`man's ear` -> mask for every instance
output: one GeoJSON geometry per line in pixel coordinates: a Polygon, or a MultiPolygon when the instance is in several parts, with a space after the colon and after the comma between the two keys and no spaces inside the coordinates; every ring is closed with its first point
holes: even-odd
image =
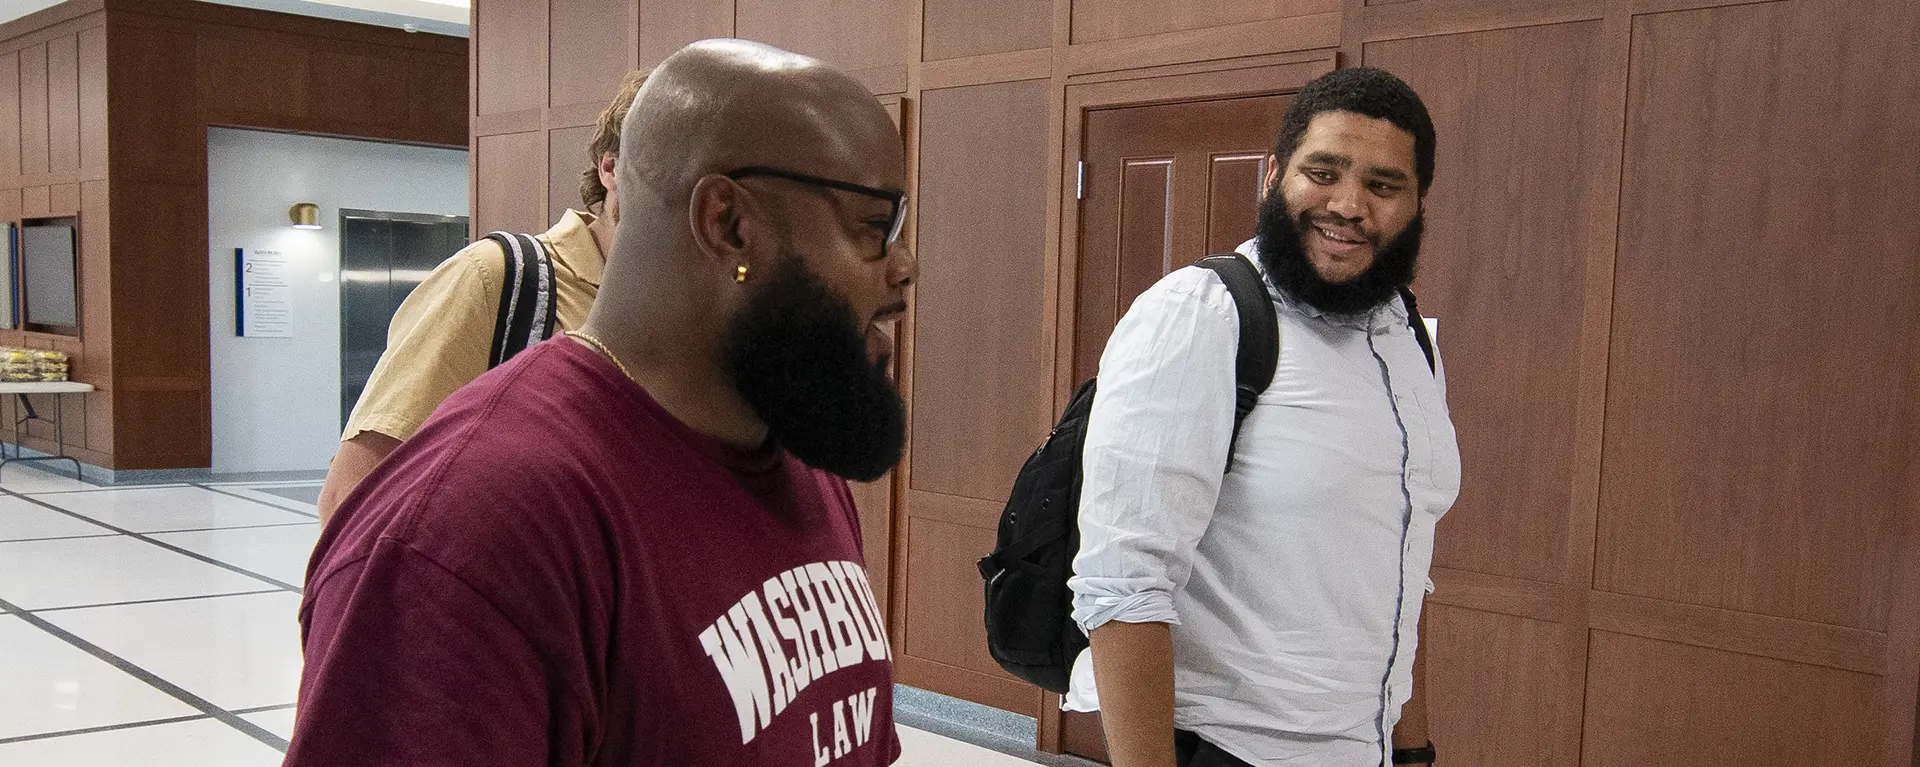
{"type": "Polygon", "coordinates": [[[750,224],[761,218],[762,209],[750,192],[734,181],[718,174],[709,174],[695,183],[689,200],[689,225],[693,244],[705,257],[729,271],[748,261],[749,244],[753,238],[750,224]]]}
{"type": "Polygon", "coordinates": [[[617,176],[616,169],[618,157],[616,153],[608,152],[601,155],[595,168],[602,186],[612,194],[617,188],[617,176]]]}
{"type": "Polygon", "coordinates": [[[1270,153],[1266,156],[1265,163],[1267,167],[1262,189],[1271,191],[1285,169],[1275,154],[1270,153]]]}

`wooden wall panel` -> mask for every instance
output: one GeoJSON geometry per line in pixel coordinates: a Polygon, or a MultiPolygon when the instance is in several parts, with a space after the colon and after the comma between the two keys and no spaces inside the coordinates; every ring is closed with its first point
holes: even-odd
{"type": "Polygon", "coordinates": [[[892,491],[895,478],[890,475],[871,483],[849,483],[860,521],[864,562],[876,603],[887,620],[886,624],[890,633],[895,619],[892,614],[890,598],[893,532],[893,514],[892,491]]]}
{"type": "Polygon", "coordinates": [[[15,179],[21,174],[23,105],[21,95],[21,57],[19,51],[0,55],[0,179],[15,179]]]}
{"type": "Polygon", "coordinates": [[[22,190],[17,188],[0,188],[0,221],[16,221],[23,216],[22,190]]]}
{"type": "Polygon", "coordinates": [[[545,93],[548,83],[548,2],[480,2],[475,9],[470,33],[478,74],[475,90],[475,114],[485,115],[541,108],[548,103],[545,93]]]}
{"type": "Polygon", "coordinates": [[[110,22],[108,76],[110,84],[108,132],[111,176],[204,185],[205,130],[197,121],[184,116],[199,113],[199,88],[185,89],[184,83],[196,83],[198,75],[193,54],[198,43],[191,31],[173,27],[110,22]],[[136,115],[152,117],[148,119],[133,119],[136,115]]]}
{"type": "Polygon", "coordinates": [[[1023,0],[927,0],[924,4],[923,60],[930,61],[1048,48],[1052,42],[1053,13],[1050,4],[1023,0]]]}
{"type": "Polygon", "coordinates": [[[1562,692],[1572,671],[1565,666],[1561,626],[1550,622],[1429,603],[1425,610],[1430,645],[1423,647],[1430,675],[1428,692],[1431,702],[1433,740],[1448,747],[1447,762],[1480,767],[1557,767],[1554,751],[1563,729],[1580,727],[1580,711],[1566,709],[1562,692]]]}
{"type": "Polygon", "coordinates": [[[1583,767],[1644,767],[1651,765],[1791,765],[1795,767],[1853,767],[1870,763],[1880,720],[1878,677],[1597,631],[1593,638],[1583,767]]]}
{"type": "Polygon", "coordinates": [[[52,215],[51,196],[51,190],[49,186],[44,185],[28,186],[22,190],[22,215],[26,217],[46,217],[52,215]]]}
{"type": "MultiPolygon", "coordinates": [[[[0,221],[16,221],[22,216],[22,194],[20,188],[0,185],[0,221]]],[[[15,430],[16,420],[19,416],[13,397],[0,397],[0,419],[4,419],[4,423],[0,423],[0,438],[18,445],[19,439],[15,430]]],[[[0,100],[0,123],[11,118],[17,133],[18,95],[12,102],[0,100]]],[[[16,330],[0,330],[0,342],[9,345],[24,345],[27,333],[16,330]]],[[[0,57],[0,86],[4,86],[4,62],[7,57],[0,57]]],[[[17,170],[11,176],[6,177],[5,184],[9,185],[18,183],[17,170]]],[[[12,83],[17,93],[17,77],[12,83]]],[[[17,152],[17,141],[12,145],[17,152]]],[[[17,63],[17,55],[13,57],[17,63]]]]}
{"type": "Polygon", "coordinates": [[[1894,39],[1874,45],[1846,33],[1852,22],[1815,3],[1789,2],[1654,15],[1635,22],[1598,556],[1597,587],[1623,593],[1875,630],[1887,627],[1893,548],[1916,510],[1897,503],[1920,430],[1920,329],[1896,318],[1920,316],[1920,274],[1912,268],[1917,231],[1901,201],[1918,190],[1912,174],[1885,175],[1901,106],[1886,98],[1879,80],[1905,54],[1894,39]],[[1898,193],[1864,179],[1885,179],[1908,191],[1898,193]]]}
{"type": "MultiPolygon", "coordinates": [[[[1598,0],[1385,0],[1372,0],[1357,16],[1366,41],[1400,39],[1508,28],[1516,28],[1601,19],[1611,11],[1618,14],[1626,9],[1598,0]]],[[[1709,2],[1746,2],[1750,0],[1705,0],[1709,2]]]]}
{"type": "Polygon", "coordinates": [[[47,209],[54,215],[66,216],[75,214],[79,212],[79,184],[55,184],[47,187],[49,199],[47,209]]]}
{"type": "Polygon", "coordinates": [[[196,274],[205,268],[206,229],[203,222],[196,230],[180,226],[177,221],[205,222],[207,192],[204,180],[197,184],[155,183],[114,177],[111,182],[110,212],[112,216],[111,326],[115,392],[114,456],[110,468],[139,470],[211,466],[209,379],[203,362],[209,358],[209,295],[205,290],[160,291],[153,286],[177,283],[181,274],[196,274]]]}
{"type": "Polygon", "coordinates": [[[402,77],[408,84],[413,115],[410,125],[411,132],[417,135],[431,137],[428,142],[444,146],[469,147],[469,79],[465,68],[465,56],[432,56],[430,61],[406,67],[402,77]]]}
{"type": "Polygon", "coordinates": [[[916,295],[912,441],[913,487],[958,496],[1003,501],[1020,464],[1047,431],[1052,408],[1051,378],[1045,374],[1051,349],[1043,348],[1044,258],[1047,238],[1047,86],[1043,80],[931,91],[924,95],[921,135],[918,244],[922,275],[916,295]]]}
{"type": "Polygon", "coordinates": [[[308,64],[309,86],[300,90],[311,94],[310,115],[317,120],[335,123],[377,126],[392,130],[403,130],[408,127],[414,93],[410,82],[392,77],[393,61],[352,50],[321,50],[313,52],[308,64]]]}
{"type": "MultiPolygon", "coordinates": [[[[108,163],[107,110],[107,56],[106,27],[102,25],[80,32],[77,37],[78,73],[79,164],[84,171],[105,172],[108,163]]],[[[0,104],[7,100],[4,93],[0,93],[0,104]]],[[[5,77],[4,71],[0,69],[0,79],[5,77]]],[[[0,144],[4,144],[5,138],[0,135],[0,144]]]]}
{"type": "Polygon", "coordinates": [[[111,308],[114,365],[120,381],[131,389],[150,388],[155,379],[166,379],[168,388],[194,389],[193,380],[205,384],[204,374],[196,379],[187,362],[204,358],[210,341],[206,333],[194,339],[176,328],[206,315],[209,297],[205,290],[154,290],[155,286],[176,284],[189,255],[204,260],[194,236],[166,222],[191,218],[207,204],[205,187],[118,179],[110,182],[109,211],[112,215],[111,308]],[[157,316],[170,317],[170,322],[154,321],[157,316]]]}
{"type": "Polygon", "coordinates": [[[43,174],[49,172],[48,91],[46,45],[42,43],[21,49],[20,92],[21,171],[24,175],[43,174]]]}
{"type": "Polygon", "coordinates": [[[547,222],[556,221],[568,208],[585,209],[579,191],[583,172],[590,167],[586,148],[597,130],[597,125],[572,128],[558,129],[548,132],[548,189],[547,222]]]}
{"type": "Polygon", "coordinates": [[[907,61],[908,23],[909,4],[892,0],[737,0],[735,17],[736,33],[739,37],[760,41],[819,58],[838,67],[851,71],[905,65],[907,61]]]}
{"type": "MultiPolygon", "coordinates": [[[[81,331],[85,344],[82,360],[75,360],[75,378],[107,389],[112,369],[111,354],[112,250],[110,220],[110,188],[108,180],[93,180],[79,184],[79,204],[80,310],[81,331]]],[[[88,446],[109,453],[108,439],[88,446]]],[[[105,433],[110,435],[112,429],[106,428],[105,433]]]]}
{"type": "Polygon", "coordinates": [[[628,35],[638,8],[628,0],[576,0],[551,3],[548,46],[550,66],[547,102],[550,106],[581,104],[603,104],[611,100],[636,53],[628,44],[628,35]]]}
{"type": "Polygon", "coordinates": [[[1602,23],[1589,22],[1414,39],[1366,45],[1366,64],[1402,73],[1425,98],[1439,135],[1436,180],[1428,199],[1419,293],[1424,314],[1440,319],[1440,347],[1447,363],[1450,404],[1465,468],[1461,496],[1437,536],[1437,565],[1550,582],[1564,580],[1575,458],[1574,427],[1585,268],[1593,237],[1586,208],[1594,183],[1605,183],[1594,148],[1605,148],[1600,59],[1602,23]],[[1487,216],[1486,211],[1513,211],[1517,215],[1487,216]]]}
{"type": "Polygon", "coordinates": [[[223,113],[269,115],[288,118],[302,118],[310,115],[308,80],[315,51],[294,41],[246,36],[196,35],[197,52],[194,58],[202,108],[223,113]]]}
{"type": "Polygon", "coordinates": [[[735,4],[733,0],[649,0],[639,5],[639,67],[651,68],[682,47],[698,40],[721,37],[732,37],[735,33],[735,4]]]}
{"type": "Polygon", "coordinates": [[[985,607],[976,560],[993,547],[995,531],[923,518],[910,518],[906,535],[907,595],[903,642],[899,648],[900,653],[981,674],[1012,680],[987,654],[985,630],[981,618],[985,607]]]}
{"type": "Polygon", "coordinates": [[[79,149],[80,144],[78,42],[77,35],[63,35],[47,42],[47,76],[48,92],[47,121],[49,161],[48,170],[53,173],[72,173],[80,168],[79,149]]]}
{"type": "Polygon", "coordinates": [[[207,465],[211,460],[211,452],[200,447],[211,443],[208,422],[202,414],[210,409],[209,395],[205,392],[139,389],[123,382],[115,399],[115,413],[121,417],[115,432],[117,450],[114,457],[115,468],[122,470],[160,470],[193,465],[207,465]],[[150,446],[145,449],[128,449],[128,445],[150,446]]]}
{"type": "Polygon", "coordinates": [[[474,233],[500,230],[535,233],[545,231],[549,223],[545,215],[550,198],[538,180],[531,183],[525,169],[542,167],[548,152],[544,132],[531,132],[478,137],[475,141],[473,162],[476,179],[475,197],[476,203],[471,224],[474,233]]]}
{"type": "Polygon", "coordinates": [[[85,397],[87,431],[82,439],[75,441],[96,456],[95,461],[110,461],[113,454],[113,434],[114,402],[111,385],[104,386],[95,382],[96,391],[85,397]]]}
{"type": "Polygon", "coordinates": [[[1273,19],[1337,12],[1342,8],[1341,0],[1190,0],[1176,3],[1146,2],[1138,0],[1072,0],[1072,43],[1081,44],[1170,32],[1200,29],[1273,19]]]}
{"type": "Polygon", "coordinates": [[[68,437],[93,453],[97,461],[113,457],[113,382],[111,313],[112,291],[111,277],[110,196],[109,181],[93,180],[80,184],[80,316],[83,345],[71,360],[70,374],[74,379],[95,385],[97,391],[82,398],[85,411],[84,434],[68,437]]]}

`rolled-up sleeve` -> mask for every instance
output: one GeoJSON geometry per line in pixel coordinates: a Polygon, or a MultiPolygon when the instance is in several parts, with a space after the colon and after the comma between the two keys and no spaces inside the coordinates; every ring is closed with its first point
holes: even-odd
{"type": "Polygon", "coordinates": [[[1232,298],[1214,272],[1192,267],[1174,272],[1139,297],[1118,324],[1103,354],[1083,452],[1083,482],[1079,519],[1081,542],[1071,581],[1075,621],[1088,633],[1109,621],[1179,623],[1172,596],[1190,575],[1194,553],[1216,507],[1232,434],[1238,321],[1232,298]]]}

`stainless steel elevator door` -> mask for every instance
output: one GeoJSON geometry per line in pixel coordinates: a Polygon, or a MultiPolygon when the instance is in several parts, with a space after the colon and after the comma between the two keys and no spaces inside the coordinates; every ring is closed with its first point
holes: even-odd
{"type": "Polygon", "coordinates": [[[468,219],[464,217],[341,209],[340,300],[341,419],[342,429],[359,399],[378,360],[386,348],[388,326],[401,303],[434,269],[468,242],[468,219]]]}

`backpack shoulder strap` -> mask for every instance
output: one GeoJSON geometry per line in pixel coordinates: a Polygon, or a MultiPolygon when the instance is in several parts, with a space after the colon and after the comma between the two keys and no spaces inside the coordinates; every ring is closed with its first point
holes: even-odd
{"type": "Polygon", "coordinates": [[[1430,371],[1437,374],[1436,358],[1430,334],[1422,317],[1417,307],[1417,302],[1413,293],[1407,287],[1399,289],[1399,294],[1409,314],[1409,325],[1428,363],[1430,371]]]}
{"type": "Polygon", "coordinates": [[[1258,397],[1272,383],[1277,365],[1280,346],[1277,313],[1263,279],[1251,262],[1237,252],[1207,256],[1195,264],[1218,273],[1234,300],[1239,317],[1239,336],[1236,357],[1236,396],[1235,427],[1228,460],[1229,470],[1241,423],[1254,407],[1258,397]]]}
{"type": "Polygon", "coordinates": [[[551,336],[555,326],[554,276],[550,257],[543,243],[529,235],[494,231],[486,237],[499,244],[503,252],[503,278],[488,368],[502,364],[532,344],[551,336]]]}

